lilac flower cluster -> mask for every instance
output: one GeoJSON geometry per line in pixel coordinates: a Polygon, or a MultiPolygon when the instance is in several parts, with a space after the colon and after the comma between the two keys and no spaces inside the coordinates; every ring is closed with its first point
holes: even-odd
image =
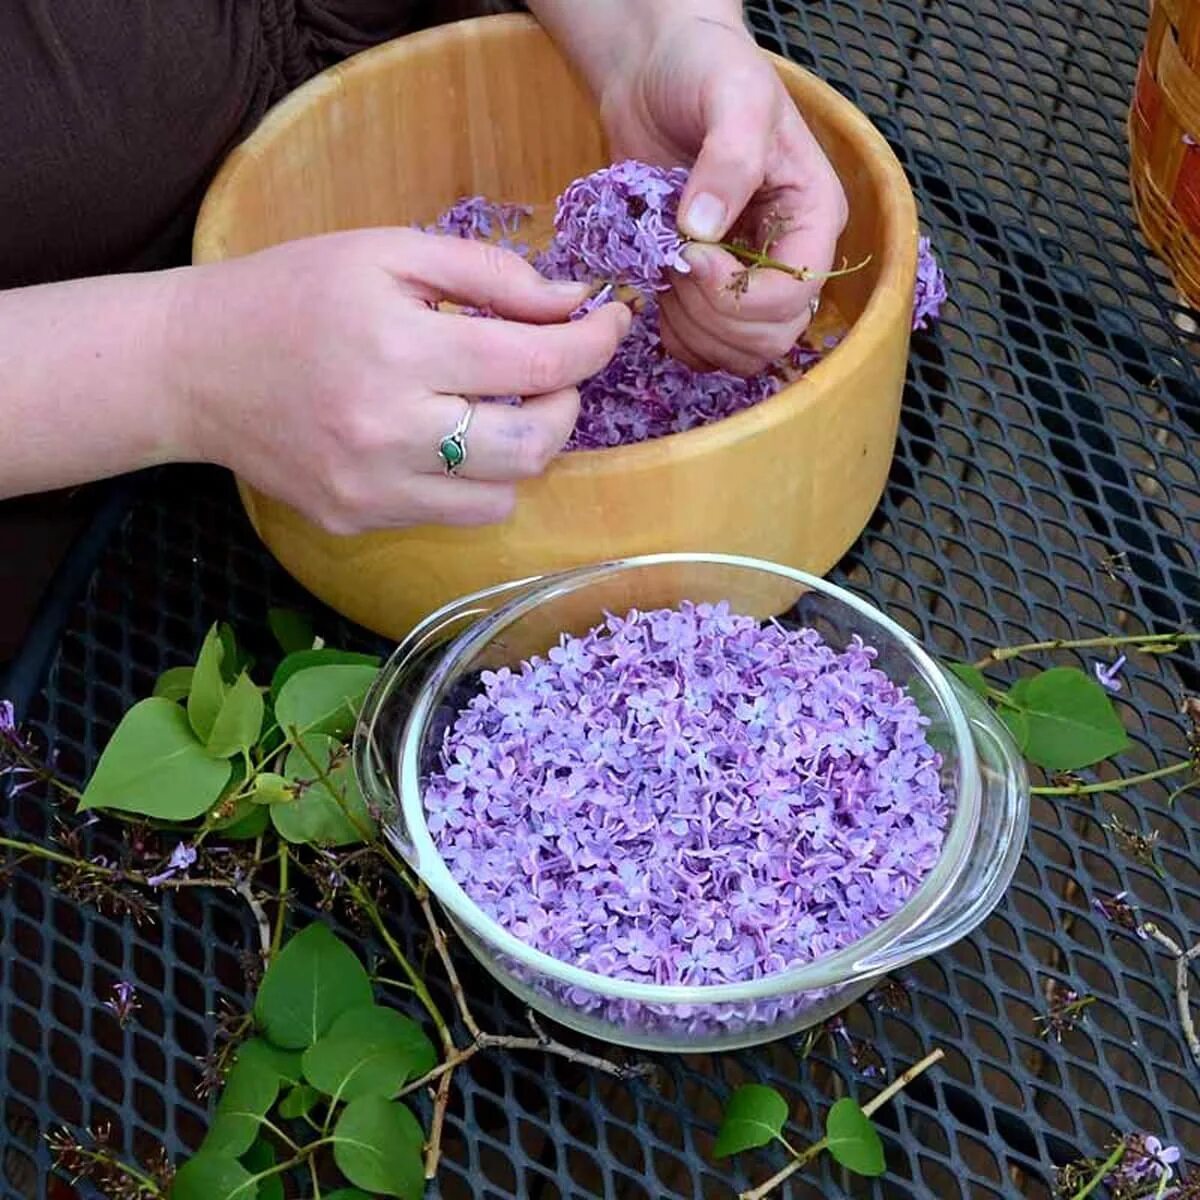
{"type": "MultiPolygon", "coordinates": [[[[860,939],[903,906],[939,857],[951,806],[940,785],[940,758],[925,739],[926,720],[906,692],[874,665],[875,651],[856,638],[839,653],[809,629],[792,630],[733,614],[727,606],[684,604],[678,609],[614,616],[582,638],[564,636],[546,657],[483,675],[481,692],[465,704],[446,734],[438,768],[424,783],[428,828],[450,871],[480,908],[523,941],[557,959],[611,977],[660,984],[712,985],[757,979],[808,963],[860,939]]],[[[641,1028],[690,1026],[697,1032],[776,1020],[820,999],[815,994],[701,1009],[615,1002],[573,987],[557,997],[576,1008],[641,1028]]]]}
{"type": "Polygon", "coordinates": [[[930,322],[937,319],[948,296],[945,275],[933,252],[930,238],[921,237],[918,244],[918,257],[912,329],[923,330],[928,328],[930,322]]]}
{"type": "Polygon", "coordinates": [[[629,332],[607,367],[580,384],[580,413],[566,449],[597,449],[630,444],[681,432],[720,420],[771,397],[782,387],[782,379],[771,372],[745,378],[721,371],[697,373],[670,356],[661,344],[658,306],[649,299],[634,315],[629,332]]]}
{"type": "Polygon", "coordinates": [[[533,211],[530,206],[492,202],[482,196],[463,197],[440,215],[432,225],[424,227],[425,232],[471,240],[496,240],[498,244],[523,255],[528,253],[528,246],[515,240],[522,223],[533,211]]]}
{"type": "Polygon", "coordinates": [[[630,160],[608,166],[571,183],[558,199],[555,217],[555,236],[549,248],[534,261],[539,270],[550,278],[586,281],[599,280],[649,293],[665,290],[670,284],[669,272],[687,273],[689,268],[682,254],[686,243],[677,229],[677,210],[689,172],[683,168],[660,168],[630,160]]]}
{"type": "Polygon", "coordinates": [[[1179,1163],[1181,1156],[1179,1148],[1163,1144],[1157,1136],[1139,1133],[1128,1137],[1124,1156],[1105,1181],[1110,1190],[1121,1196],[1146,1196],[1152,1194],[1168,1197],[1171,1193],[1161,1189],[1173,1178],[1175,1164],[1179,1163]]]}

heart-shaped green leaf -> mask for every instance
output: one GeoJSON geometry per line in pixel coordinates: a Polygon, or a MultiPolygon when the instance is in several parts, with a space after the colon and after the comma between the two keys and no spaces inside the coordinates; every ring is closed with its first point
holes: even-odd
{"type": "Polygon", "coordinates": [[[713,1150],[715,1157],[722,1158],[768,1144],[780,1135],[788,1116],[788,1108],[784,1098],[774,1089],[760,1084],[747,1084],[737,1089],[728,1102],[713,1150]]]}
{"type": "Polygon", "coordinates": [[[264,704],[261,692],[246,673],[242,673],[225,695],[207,743],[209,754],[223,758],[250,751],[258,740],[263,725],[264,704]]]}
{"type": "Polygon", "coordinates": [[[289,1119],[296,1119],[307,1115],[321,1101],[321,1092],[307,1084],[300,1084],[293,1088],[284,1096],[279,1105],[279,1111],[282,1116],[289,1119]]]}
{"type": "Polygon", "coordinates": [[[308,668],[292,675],[280,690],[275,705],[275,720],[287,736],[321,733],[340,738],[346,736],[354,727],[359,709],[378,672],[376,667],[363,665],[329,665],[308,668]]]}
{"type": "Polygon", "coordinates": [[[171,1200],[256,1200],[258,1189],[252,1174],[234,1157],[202,1151],[185,1163],[176,1174],[170,1191],[171,1200]]]}
{"type": "MultiPolygon", "coordinates": [[[[270,1143],[260,1139],[241,1157],[242,1164],[254,1175],[269,1171],[277,1165],[277,1157],[274,1149],[270,1143]]],[[[284,1200],[285,1196],[281,1175],[273,1175],[258,1181],[258,1200],[284,1200]]]]}
{"type": "Polygon", "coordinates": [[[167,699],[159,697],[143,700],[127,712],[110,739],[83,794],[78,809],[104,808],[129,812],[169,821],[187,821],[204,813],[217,801],[231,776],[230,763],[212,758],[196,737],[181,706],[167,699]]]}
{"type": "Polygon", "coordinates": [[[293,788],[285,800],[270,806],[271,821],[282,837],[291,843],[336,846],[352,844],[374,837],[375,825],[361,791],[348,753],[341,743],[324,734],[310,734],[300,738],[300,745],[289,752],[283,772],[293,788]]]}
{"type": "Polygon", "coordinates": [[[270,693],[272,700],[277,699],[283,687],[293,675],[313,667],[334,665],[351,666],[380,667],[381,660],[376,656],[328,648],[314,648],[289,653],[278,666],[272,679],[270,693]]]}
{"type": "Polygon", "coordinates": [[[949,670],[964,684],[973,692],[982,697],[986,697],[988,693],[988,683],[982,671],[978,668],[970,664],[955,662],[946,664],[949,670]]]}
{"type": "Polygon", "coordinates": [[[375,1098],[362,1098],[346,1106],[334,1130],[334,1157],[339,1168],[350,1182],[372,1194],[395,1197],[405,1200],[420,1200],[425,1189],[422,1155],[424,1135],[415,1117],[404,1104],[375,1098]]]}
{"type": "Polygon", "coordinates": [[[877,1131],[858,1103],[848,1096],[837,1101],[829,1110],[826,1120],[827,1147],[831,1155],[838,1163],[863,1176],[877,1176],[883,1174],[886,1168],[883,1146],[877,1131]]]}
{"type": "Polygon", "coordinates": [[[245,1153],[259,1137],[262,1131],[262,1120],[275,1102],[280,1090],[281,1078],[273,1064],[269,1046],[257,1039],[251,1039],[238,1050],[235,1062],[222,1089],[213,1120],[203,1146],[205,1152],[237,1157],[245,1153]]]}
{"type": "Polygon", "coordinates": [[[349,1188],[345,1189],[340,1189],[326,1196],[324,1200],[372,1200],[372,1198],[365,1193],[355,1188],[349,1188]]]}
{"type": "Polygon", "coordinates": [[[218,625],[214,625],[206,636],[195,667],[187,704],[188,717],[195,734],[202,742],[207,743],[224,699],[226,689],[222,671],[225,650],[218,625]]]}
{"type": "Polygon", "coordinates": [[[368,1096],[386,1098],[395,1094],[406,1081],[423,1075],[437,1064],[436,1050],[416,1022],[388,1008],[372,1005],[346,1012],[336,1021],[327,1035],[306,1051],[303,1057],[303,1068],[306,1079],[326,1094],[345,1102],[368,1096]]]}
{"type": "Polygon", "coordinates": [[[219,831],[225,840],[243,841],[255,838],[262,834],[269,825],[269,817],[266,809],[252,804],[249,800],[243,799],[237,802],[232,813],[228,817],[213,823],[213,828],[219,831]]]}
{"type": "Polygon", "coordinates": [[[269,967],[260,986],[255,1007],[256,1018],[273,1044],[289,1049],[306,1049],[320,1039],[345,1011],[372,1003],[373,997],[369,977],[357,956],[324,925],[318,923],[308,927],[289,941],[269,967]]]}
{"type": "Polygon", "coordinates": [[[271,608],[268,612],[268,625],[285,656],[312,649],[314,642],[314,632],[312,624],[307,616],[292,610],[281,608],[271,608]]]}
{"type": "Polygon", "coordinates": [[[190,691],[194,674],[194,666],[182,666],[168,669],[158,678],[152,695],[176,702],[187,698],[190,691]]]}
{"type": "Polygon", "coordinates": [[[1055,667],[1019,680],[1010,690],[1009,701],[1024,720],[1014,728],[1011,718],[1006,717],[1015,733],[1024,732],[1024,738],[1017,741],[1026,757],[1038,766],[1055,771],[1074,770],[1093,765],[1125,750],[1128,745],[1128,737],[1118,714],[1107,693],[1096,681],[1077,668],[1055,667]]]}

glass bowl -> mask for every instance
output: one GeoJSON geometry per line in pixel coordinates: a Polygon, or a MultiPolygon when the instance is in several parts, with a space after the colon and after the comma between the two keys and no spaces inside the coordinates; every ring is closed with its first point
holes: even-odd
{"type": "Polygon", "coordinates": [[[1023,762],[1007,732],[984,703],[945,670],[899,625],[851,592],[791,568],[753,559],[708,554],[675,554],[633,558],[520,581],[465,597],[430,616],[402,643],[382,671],[363,708],[355,738],[355,765],[364,794],[381,812],[387,838],[435,896],[472,954],[500,983],[532,1008],[558,1023],[599,1039],[636,1048],[691,1053],[735,1048],[784,1037],[824,1020],[870,989],[880,977],[948,947],[971,932],[998,904],[1016,869],[1028,829],[1029,789],[1023,762]],[[735,613],[815,629],[837,650],[856,634],[880,653],[876,665],[905,687],[929,721],[927,737],[942,758],[941,785],[954,810],[938,862],[906,904],[859,941],[796,968],[748,981],[715,985],[662,985],[604,976],[553,958],[518,939],[483,912],[451,876],[426,826],[421,781],[435,768],[445,733],[466,701],[479,689],[479,674],[547,653],[564,632],[581,636],[613,613],[677,606],[683,601],[728,604],[735,613]]]}

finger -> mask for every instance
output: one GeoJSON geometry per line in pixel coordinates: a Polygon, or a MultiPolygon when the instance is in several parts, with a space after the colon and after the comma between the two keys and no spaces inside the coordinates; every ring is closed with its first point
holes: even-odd
{"type": "Polygon", "coordinates": [[[670,356],[696,372],[710,372],[719,368],[715,364],[700,356],[675,329],[672,317],[675,305],[669,303],[669,297],[660,302],[659,315],[660,338],[664,349],[670,356]]]}
{"type": "Polygon", "coordinates": [[[427,361],[421,377],[440,392],[467,395],[543,395],[571,387],[601,370],[607,364],[630,327],[631,313],[625,304],[611,303],[576,321],[542,327],[448,313],[426,313],[429,334],[426,344],[427,361]]]}
{"type": "Polygon", "coordinates": [[[672,334],[694,357],[707,364],[707,370],[724,370],[746,377],[760,373],[770,363],[768,357],[722,338],[718,332],[701,324],[676,299],[676,303],[663,305],[672,334]]]}
{"type": "MultiPolygon", "coordinates": [[[[784,272],[767,268],[754,268],[744,280],[745,287],[737,286],[747,267],[725,251],[712,247],[693,245],[685,251],[690,271],[676,280],[674,289],[702,297],[714,314],[728,321],[750,324],[795,322],[802,320],[822,287],[819,280],[800,281],[784,272]]],[[[782,246],[772,247],[772,257],[782,252],[782,246]]]]}
{"type": "Polygon", "coordinates": [[[709,242],[721,240],[763,184],[779,96],[779,86],[770,68],[755,61],[750,68],[717,74],[703,109],[707,131],[680,203],[680,228],[688,237],[709,242]]]}
{"type": "Polygon", "coordinates": [[[681,286],[671,291],[669,303],[685,312],[710,345],[697,344],[692,347],[694,352],[724,364],[740,357],[743,361],[774,362],[790,350],[812,319],[812,310],[806,305],[797,316],[789,310],[787,320],[753,321],[744,319],[740,312],[728,313],[714,308],[702,288],[681,286]]]}
{"type": "Polygon", "coordinates": [[[548,280],[520,255],[494,244],[408,230],[388,230],[380,238],[380,258],[387,269],[413,287],[422,298],[430,301],[445,300],[492,310],[498,314],[523,321],[548,322],[564,320],[589,294],[589,284],[548,280]]]}
{"type": "MultiPolygon", "coordinates": [[[[496,402],[477,402],[465,438],[467,456],[457,475],[463,479],[510,482],[540,476],[569,439],[579,413],[579,394],[574,388],[524,400],[519,407],[496,402]]],[[[443,437],[452,432],[465,409],[462,397],[435,396],[421,407],[413,423],[413,445],[419,449],[412,469],[424,474],[437,474],[444,470],[438,447],[443,437]]]]}
{"type": "Polygon", "coordinates": [[[387,509],[380,513],[378,521],[380,527],[394,527],[420,525],[479,526],[503,523],[511,516],[515,506],[516,490],[513,484],[418,475],[408,477],[387,509]]]}

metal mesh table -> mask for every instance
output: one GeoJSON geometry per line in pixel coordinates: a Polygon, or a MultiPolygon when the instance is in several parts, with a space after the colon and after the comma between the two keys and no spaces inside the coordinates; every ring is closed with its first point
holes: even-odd
{"type": "MultiPolygon", "coordinates": [[[[961,657],[999,642],[1200,625],[1200,410],[1194,329],[1132,227],[1124,124],[1146,17],[1140,0],[811,0],[802,4],[753,2],[747,12],[763,44],[819,71],[872,116],[906,165],[951,280],[952,307],[935,334],[915,340],[898,454],[879,513],[834,577],[872,598],[942,653],[961,657]]],[[[777,1163],[751,1156],[734,1171],[706,1157],[723,1096],[746,1079],[770,1081],[791,1097],[799,1137],[816,1130],[831,1096],[875,1090],[860,1070],[867,1057],[892,1076],[937,1044],[948,1057],[881,1114],[890,1173],[876,1184],[843,1180],[827,1162],[796,1178],[790,1196],[1049,1197],[1056,1165],[1099,1150],[1111,1134],[1144,1128],[1179,1146],[1200,1148],[1200,1080],[1178,1032],[1168,963],[1150,945],[1104,922],[1089,901],[1127,888],[1139,909],[1182,937],[1200,932],[1200,800],[1184,798],[1167,810],[1164,791],[1147,786],[1134,795],[1036,803],[1029,847],[1007,900],[973,938],[912,970],[893,1003],[858,1003],[846,1016],[847,1037],[823,1037],[804,1063],[795,1042],[703,1060],[664,1059],[657,1083],[609,1081],[540,1057],[479,1056],[462,1076],[449,1117],[444,1197],[723,1197],[777,1163]],[[1060,1042],[1040,1038],[1037,1022],[1051,980],[1096,996],[1086,1020],[1060,1042]],[[1107,825],[1114,814],[1127,826],[1160,833],[1161,876],[1131,858],[1107,825]]],[[[41,867],[21,865],[1,893],[0,1193],[9,1198],[85,1196],[52,1176],[42,1134],[52,1126],[112,1123],[115,1143],[134,1154],[195,1148],[206,1119],[194,1090],[219,1003],[245,1004],[240,958],[252,939],[249,919],[233,900],[202,892],[167,899],[155,924],[115,922],[54,893],[41,867]],[[118,977],[136,982],[145,1007],[124,1033],[99,1005],[118,977]]],[[[165,472],[100,516],[7,685],[72,771],[84,772],[127,703],[148,691],[157,672],[190,656],[210,621],[225,616],[263,649],[268,604],[305,602],[254,541],[226,480],[208,472],[165,472]]],[[[1160,764],[1186,744],[1177,700],[1200,685],[1196,659],[1138,660],[1122,698],[1137,770],[1160,764]]],[[[46,801],[28,792],[0,807],[3,823],[36,838],[50,833],[46,801]]],[[[484,980],[471,979],[481,1017],[498,1029],[517,1029],[521,1013],[484,980]]],[[[356,638],[327,617],[326,636],[356,638]]]]}

